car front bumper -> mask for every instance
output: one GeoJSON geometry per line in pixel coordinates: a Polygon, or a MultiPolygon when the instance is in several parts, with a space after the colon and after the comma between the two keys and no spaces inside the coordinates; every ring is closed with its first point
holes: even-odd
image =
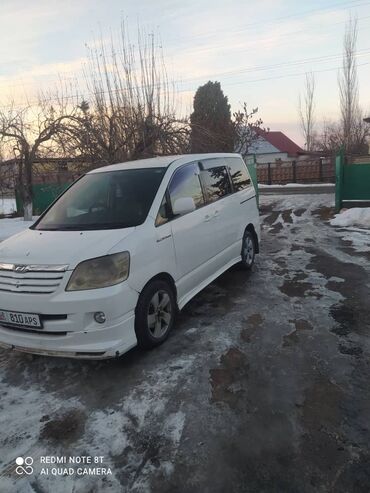
{"type": "Polygon", "coordinates": [[[135,319],[135,309],[138,297],[138,293],[129,287],[128,283],[124,282],[118,285],[106,288],[83,291],[67,292],[62,288],[56,292],[50,295],[7,293],[0,293],[0,309],[19,312],[39,314],[43,324],[43,329],[30,329],[22,327],[0,325],[0,347],[25,352],[55,356],[78,358],[101,359],[114,357],[124,353],[137,344],[134,325],[135,319]],[[102,311],[106,316],[106,321],[102,324],[97,323],[94,318],[94,313],[102,311]]]}

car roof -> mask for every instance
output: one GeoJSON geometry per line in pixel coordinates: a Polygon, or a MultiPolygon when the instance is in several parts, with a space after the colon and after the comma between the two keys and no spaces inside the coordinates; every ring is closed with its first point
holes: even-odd
{"type": "Polygon", "coordinates": [[[110,165],[95,169],[89,172],[89,174],[94,173],[113,171],[132,169],[155,168],[161,168],[168,167],[173,163],[180,165],[189,162],[205,159],[228,157],[241,157],[240,154],[232,153],[205,153],[201,154],[189,154],[165,156],[143,159],[110,165]]]}

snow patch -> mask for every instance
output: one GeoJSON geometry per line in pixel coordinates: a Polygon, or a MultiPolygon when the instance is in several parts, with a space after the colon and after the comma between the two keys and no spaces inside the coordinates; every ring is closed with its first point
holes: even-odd
{"type": "Polygon", "coordinates": [[[193,328],[189,328],[191,329],[186,330],[185,334],[188,335],[194,334],[194,333],[198,332],[199,329],[195,327],[193,328]]]}
{"type": "Polygon", "coordinates": [[[181,411],[169,415],[166,421],[164,428],[164,433],[170,438],[173,443],[177,446],[179,445],[183,430],[185,422],[185,413],[181,411]]]}
{"type": "Polygon", "coordinates": [[[128,445],[127,433],[123,430],[130,425],[130,420],[125,415],[110,410],[104,411],[99,410],[92,414],[90,417],[88,425],[89,431],[87,435],[91,434],[91,449],[98,455],[102,447],[109,451],[113,457],[120,456],[128,445]]]}
{"type": "Polygon", "coordinates": [[[343,283],[344,281],[344,279],[339,277],[333,276],[332,276],[327,280],[332,282],[343,283]]]}
{"type": "Polygon", "coordinates": [[[283,225],[286,223],[284,221],[281,213],[280,212],[277,218],[273,224],[271,225],[274,226],[279,224],[279,223],[283,225]]]}
{"type": "Polygon", "coordinates": [[[356,226],[361,228],[370,229],[370,208],[362,208],[357,207],[341,211],[341,213],[335,215],[335,217],[329,222],[333,226],[348,227],[352,226],[356,226]]]}

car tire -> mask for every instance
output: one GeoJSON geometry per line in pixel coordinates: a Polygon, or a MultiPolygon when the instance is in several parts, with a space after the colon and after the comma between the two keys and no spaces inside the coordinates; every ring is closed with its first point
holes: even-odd
{"type": "Polygon", "coordinates": [[[165,341],[173,327],[177,309],[175,296],[172,287],[166,281],[160,280],[154,280],[147,285],[140,294],[135,313],[135,331],[139,347],[149,349],[157,346],[165,341]]]}
{"type": "Polygon", "coordinates": [[[251,231],[246,230],[243,236],[242,245],[241,258],[242,256],[241,264],[242,268],[246,270],[251,270],[254,263],[256,251],[256,246],[254,237],[251,231]]]}

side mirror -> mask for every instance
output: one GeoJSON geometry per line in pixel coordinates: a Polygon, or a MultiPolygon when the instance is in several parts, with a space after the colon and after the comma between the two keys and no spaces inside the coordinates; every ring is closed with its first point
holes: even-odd
{"type": "Polygon", "coordinates": [[[194,201],[192,197],[183,197],[176,200],[175,201],[173,205],[173,211],[174,215],[182,215],[186,214],[195,210],[196,208],[194,201]]]}

